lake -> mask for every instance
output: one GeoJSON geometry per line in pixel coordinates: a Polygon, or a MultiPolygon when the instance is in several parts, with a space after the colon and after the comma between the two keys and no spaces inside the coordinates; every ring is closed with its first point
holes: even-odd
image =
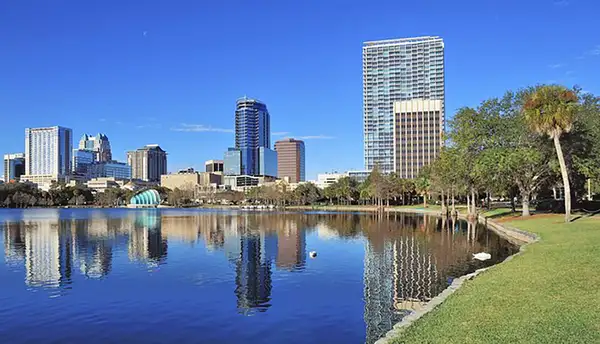
{"type": "Polygon", "coordinates": [[[519,249],[482,226],[425,215],[304,212],[251,212],[218,210],[52,209],[13,210],[1,209],[0,214],[0,298],[0,337],[3,343],[251,343],[373,343],[405,316],[445,289],[454,278],[501,261],[519,249]],[[490,252],[493,259],[483,262],[474,260],[471,253],[490,252]]]}

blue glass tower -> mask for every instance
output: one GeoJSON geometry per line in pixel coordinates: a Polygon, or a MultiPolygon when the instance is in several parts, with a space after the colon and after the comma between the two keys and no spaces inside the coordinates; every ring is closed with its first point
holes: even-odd
{"type": "Polygon", "coordinates": [[[261,175],[259,159],[259,148],[263,147],[270,150],[270,116],[265,104],[255,99],[245,97],[237,100],[236,104],[235,121],[235,148],[241,152],[241,174],[252,175],[261,175]]]}

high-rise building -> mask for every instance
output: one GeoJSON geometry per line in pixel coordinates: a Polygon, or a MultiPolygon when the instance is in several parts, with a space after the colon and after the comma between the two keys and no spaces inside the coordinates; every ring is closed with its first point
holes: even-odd
{"type": "Polygon", "coordinates": [[[222,173],[224,169],[224,161],[222,160],[209,160],[205,162],[205,172],[214,173],[222,173]]]}
{"type": "Polygon", "coordinates": [[[35,128],[26,128],[25,139],[25,175],[20,179],[31,181],[35,183],[48,183],[54,180],[64,179],[71,172],[72,133],[71,129],[58,126],[53,127],[35,128]]]}
{"type": "Polygon", "coordinates": [[[439,155],[442,142],[443,105],[441,100],[429,100],[415,99],[415,100],[396,102],[394,104],[395,122],[394,141],[395,171],[402,178],[407,178],[412,179],[417,178],[422,167],[428,165],[436,159],[439,155]]]}
{"type": "Polygon", "coordinates": [[[434,36],[365,42],[363,46],[363,114],[364,136],[364,154],[366,170],[372,170],[376,164],[382,172],[393,172],[397,166],[395,158],[403,158],[394,155],[395,149],[394,135],[395,131],[395,124],[394,103],[398,101],[406,101],[416,99],[441,101],[440,135],[444,125],[444,106],[445,94],[444,71],[444,43],[441,37],[434,36]]]}
{"type": "Polygon", "coordinates": [[[154,182],[160,182],[161,175],[166,174],[167,172],[167,153],[159,145],[154,144],[148,145],[134,151],[127,152],[127,163],[131,168],[131,178],[154,182]]]}
{"type": "Polygon", "coordinates": [[[25,153],[15,153],[13,154],[4,154],[4,176],[5,182],[15,181],[19,181],[21,175],[25,174],[25,153]]]}
{"type": "Polygon", "coordinates": [[[88,173],[89,166],[94,162],[95,158],[95,154],[92,150],[82,149],[73,149],[72,158],[72,172],[77,174],[84,175],[88,173]]]}
{"type": "Polygon", "coordinates": [[[102,162],[112,160],[112,156],[110,143],[108,137],[105,135],[100,133],[95,136],[84,134],[79,142],[79,150],[86,150],[94,152],[94,160],[102,162]]]}
{"type": "Polygon", "coordinates": [[[280,140],[275,143],[275,150],[277,153],[277,168],[278,178],[283,179],[287,177],[290,183],[296,183],[305,181],[305,147],[304,142],[300,140],[296,140],[292,138],[280,140]]]}
{"type": "Polygon", "coordinates": [[[265,104],[257,100],[245,97],[237,100],[236,104],[235,119],[235,148],[241,151],[241,174],[254,175],[260,175],[259,156],[259,148],[263,147],[270,150],[270,116],[265,104]]]}

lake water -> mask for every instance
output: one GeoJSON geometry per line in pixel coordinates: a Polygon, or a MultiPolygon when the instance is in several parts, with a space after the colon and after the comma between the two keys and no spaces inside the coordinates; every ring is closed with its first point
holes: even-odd
{"type": "Polygon", "coordinates": [[[0,337],[2,343],[363,343],[373,343],[404,316],[446,288],[453,278],[500,261],[518,249],[481,226],[422,215],[392,214],[388,215],[324,213],[264,213],[206,210],[38,209],[34,210],[0,210],[0,337]],[[481,262],[472,259],[472,252],[491,252],[493,260],[481,262]],[[317,258],[310,258],[310,251],[317,251],[317,258]]]}

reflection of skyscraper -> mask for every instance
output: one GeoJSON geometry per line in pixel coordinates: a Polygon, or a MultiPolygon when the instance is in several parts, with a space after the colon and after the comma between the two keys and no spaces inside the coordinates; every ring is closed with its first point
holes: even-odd
{"type": "Polygon", "coordinates": [[[90,278],[101,278],[105,276],[110,272],[112,264],[112,247],[111,243],[101,240],[103,241],[93,241],[88,244],[84,252],[80,247],[79,265],[81,273],[90,278]]]}
{"type": "Polygon", "coordinates": [[[261,261],[261,243],[260,236],[248,233],[240,239],[241,251],[240,258],[236,262],[236,286],[235,293],[237,297],[237,303],[238,311],[243,314],[250,314],[254,311],[264,312],[270,307],[271,281],[271,261],[261,261]]]}
{"type": "Polygon", "coordinates": [[[288,221],[286,224],[285,229],[278,231],[278,247],[276,264],[278,268],[293,270],[300,269],[304,267],[306,259],[305,248],[305,231],[297,228],[296,222],[288,221]]]}
{"type": "Polygon", "coordinates": [[[17,222],[12,222],[6,221],[4,228],[4,242],[5,260],[8,265],[17,265],[21,264],[25,262],[25,256],[26,252],[25,247],[25,234],[21,224],[17,222]]]}
{"type": "Polygon", "coordinates": [[[395,323],[401,320],[404,316],[421,307],[434,296],[441,291],[439,276],[434,263],[434,259],[425,244],[412,236],[403,236],[384,241],[379,250],[369,242],[365,248],[365,267],[364,271],[365,301],[366,342],[371,344],[392,328],[395,323]]]}
{"type": "Polygon", "coordinates": [[[365,246],[364,271],[364,283],[365,303],[364,316],[366,324],[366,343],[372,343],[383,334],[392,328],[393,324],[398,321],[400,317],[395,316],[393,309],[393,279],[389,277],[393,267],[392,245],[388,242],[384,243],[382,250],[378,251],[368,241],[365,246]]]}
{"type": "Polygon", "coordinates": [[[61,285],[70,283],[71,278],[72,250],[70,227],[70,223],[66,222],[62,223],[58,221],[58,212],[55,212],[56,219],[50,220],[26,221],[25,250],[26,272],[26,284],[35,286],[57,287],[61,285]],[[60,228],[63,224],[65,228],[60,228]]]}

